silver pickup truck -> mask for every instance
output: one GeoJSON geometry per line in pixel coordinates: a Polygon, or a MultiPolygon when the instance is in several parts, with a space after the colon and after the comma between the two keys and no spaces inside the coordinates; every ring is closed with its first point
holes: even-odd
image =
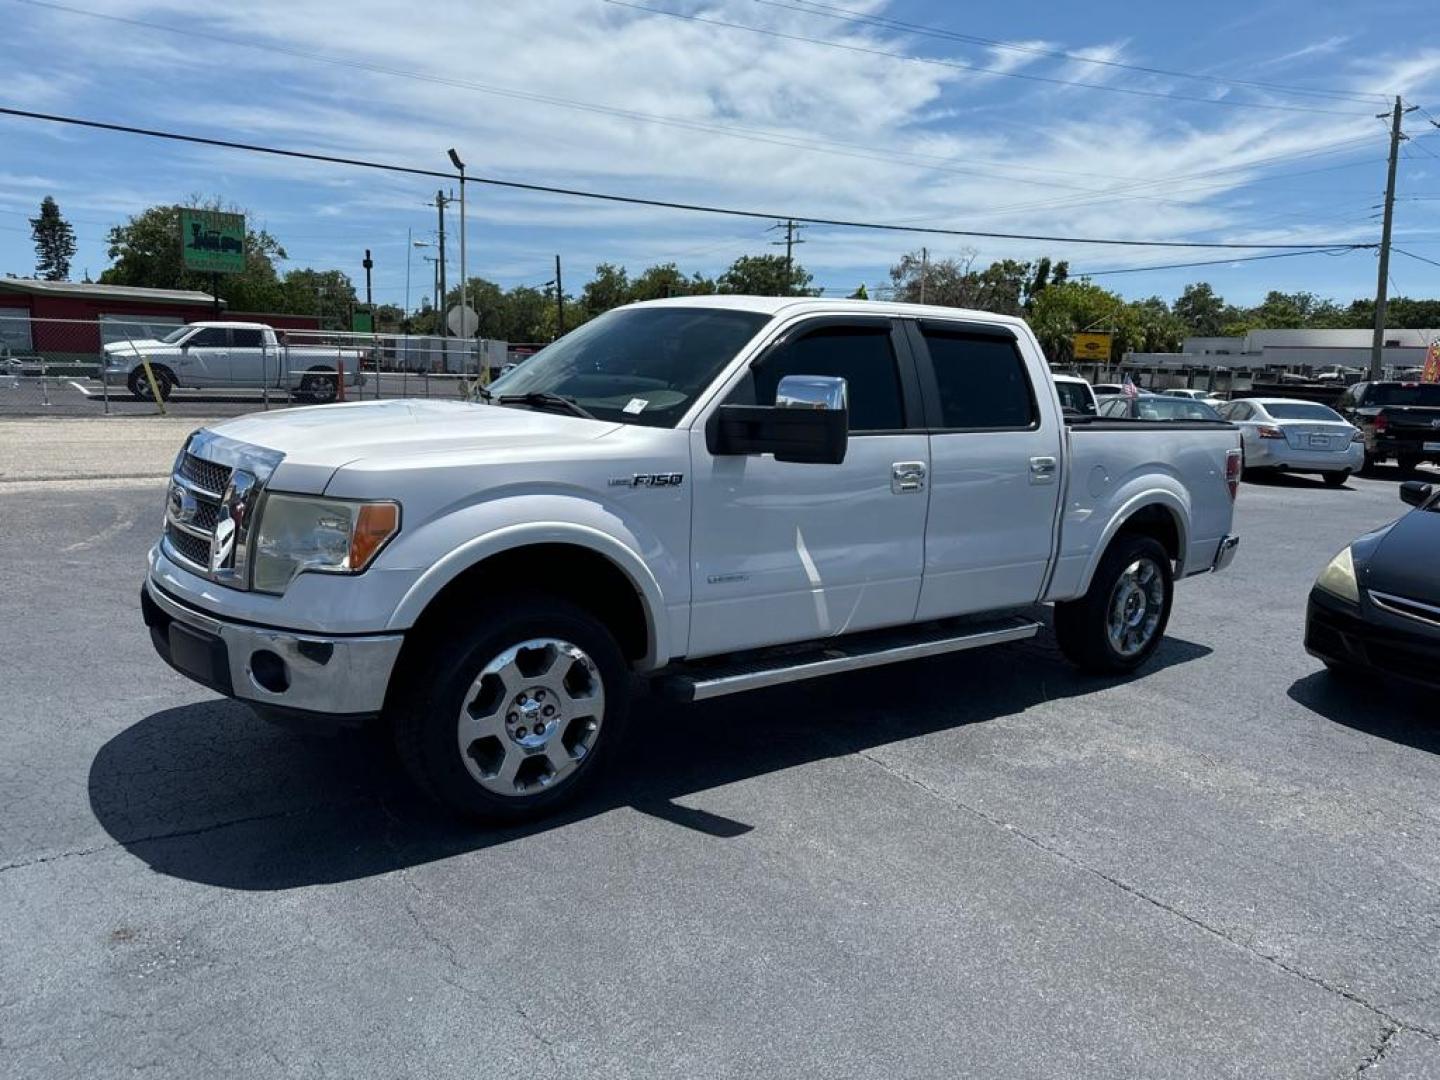
{"type": "Polygon", "coordinates": [[[161,339],[117,341],[105,344],[102,376],[108,385],[125,386],[137,400],[151,400],[156,393],[165,401],[176,387],[274,389],[311,403],[326,403],[337,396],[337,369],[343,366],[346,386],[364,386],[361,349],[313,345],[299,346],[282,342],[272,328],[261,323],[209,321],[182,326],[161,339]],[[142,364],[147,359],[154,379],[153,391],[142,364]]]}

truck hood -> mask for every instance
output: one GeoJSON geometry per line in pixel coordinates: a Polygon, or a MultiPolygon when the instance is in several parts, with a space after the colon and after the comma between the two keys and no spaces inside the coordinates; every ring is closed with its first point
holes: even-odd
{"type": "Polygon", "coordinates": [[[317,406],[255,413],[209,426],[208,430],[233,440],[281,452],[286,455],[270,481],[271,488],[310,494],[322,493],[338,468],[366,460],[373,465],[396,463],[421,455],[473,455],[491,460],[513,455],[522,459],[542,450],[552,455],[557,447],[582,446],[619,428],[618,424],[517,407],[503,407],[453,401],[410,399],[317,406]]]}

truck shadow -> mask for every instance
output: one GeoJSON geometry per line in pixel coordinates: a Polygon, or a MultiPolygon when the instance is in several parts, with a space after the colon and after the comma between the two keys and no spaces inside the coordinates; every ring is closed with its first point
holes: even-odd
{"type": "MultiPolygon", "coordinates": [[[[1024,711],[1042,702],[1094,694],[1124,681],[1083,676],[1064,663],[1048,634],[1032,641],[776,688],[692,706],[669,706],[652,700],[638,702],[622,753],[592,795],[562,813],[518,827],[488,828],[458,822],[413,794],[390,755],[374,738],[307,739],[267,725],[234,701],[212,700],[165,710],[143,719],[105,744],[92,761],[88,786],[92,810],[109,835],[160,874],[238,890],[276,890],[359,879],[512,842],[625,807],[720,839],[744,834],[752,825],[679,804],[677,799],[737,781],[1024,711]]],[[[1198,660],[1212,649],[1167,637],[1144,672],[1198,660]]]]}
{"type": "Polygon", "coordinates": [[[1365,734],[1434,754],[1440,754],[1440,725],[1435,724],[1433,704],[1424,692],[1402,685],[1385,684],[1375,679],[1364,678],[1354,683],[1341,682],[1322,670],[1299,679],[1289,687],[1287,694],[1292,700],[1329,721],[1365,734]]]}

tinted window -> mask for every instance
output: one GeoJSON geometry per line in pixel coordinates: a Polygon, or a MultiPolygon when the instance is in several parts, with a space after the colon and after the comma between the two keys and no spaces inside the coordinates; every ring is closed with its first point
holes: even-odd
{"type": "Polygon", "coordinates": [[[1370,406],[1440,406],[1440,383],[1372,384],[1365,403],[1370,406]]]}
{"type": "Polygon", "coordinates": [[[1127,402],[1124,398],[1117,397],[1113,397],[1099,405],[1101,414],[1106,417],[1120,417],[1125,415],[1127,402]]]}
{"type": "Polygon", "coordinates": [[[237,328],[232,331],[232,346],[239,348],[261,348],[264,344],[262,331],[258,329],[243,329],[237,328]]]}
{"type": "Polygon", "coordinates": [[[225,328],[208,328],[198,331],[187,343],[192,346],[207,347],[224,347],[229,345],[228,332],[225,328]]]}
{"type": "Polygon", "coordinates": [[[936,329],[927,327],[923,332],[932,359],[940,397],[941,422],[945,427],[973,429],[1029,427],[1036,421],[1036,407],[1021,357],[1012,340],[936,329]]]}
{"type": "Polygon", "coordinates": [[[1095,415],[1096,409],[1090,393],[1084,385],[1077,383],[1057,381],[1055,385],[1063,410],[1084,415],[1095,415]]]}
{"type": "Polygon", "coordinates": [[[780,379],[787,375],[839,376],[848,380],[849,430],[857,432],[903,429],[905,425],[901,386],[888,326],[828,326],[810,332],[766,355],[753,369],[755,401],[761,405],[773,404],[780,379]]]}
{"type": "Polygon", "coordinates": [[[1294,402],[1273,402],[1263,406],[1272,418],[1282,420],[1343,421],[1338,413],[1327,407],[1316,403],[1298,401],[1294,402]]]}
{"type": "Polygon", "coordinates": [[[615,309],[593,319],[537,353],[491,386],[492,397],[541,393],[570,397],[599,419],[653,426],[674,426],[696,397],[771,318],[765,313],[702,307],[660,306],[615,309]]]}

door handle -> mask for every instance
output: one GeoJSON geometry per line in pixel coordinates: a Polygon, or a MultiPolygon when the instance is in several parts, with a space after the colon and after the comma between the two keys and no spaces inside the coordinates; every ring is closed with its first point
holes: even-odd
{"type": "Polygon", "coordinates": [[[1056,458],[1052,456],[1037,456],[1029,458],[1030,484],[1047,484],[1054,481],[1058,467],[1056,458]]]}
{"type": "Polygon", "coordinates": [[[892,475],[891,482],[892,492],[896,494],[917,493],[925,489],[926,465],[922,462],[897,462],[892,464],[892,475]]]}

